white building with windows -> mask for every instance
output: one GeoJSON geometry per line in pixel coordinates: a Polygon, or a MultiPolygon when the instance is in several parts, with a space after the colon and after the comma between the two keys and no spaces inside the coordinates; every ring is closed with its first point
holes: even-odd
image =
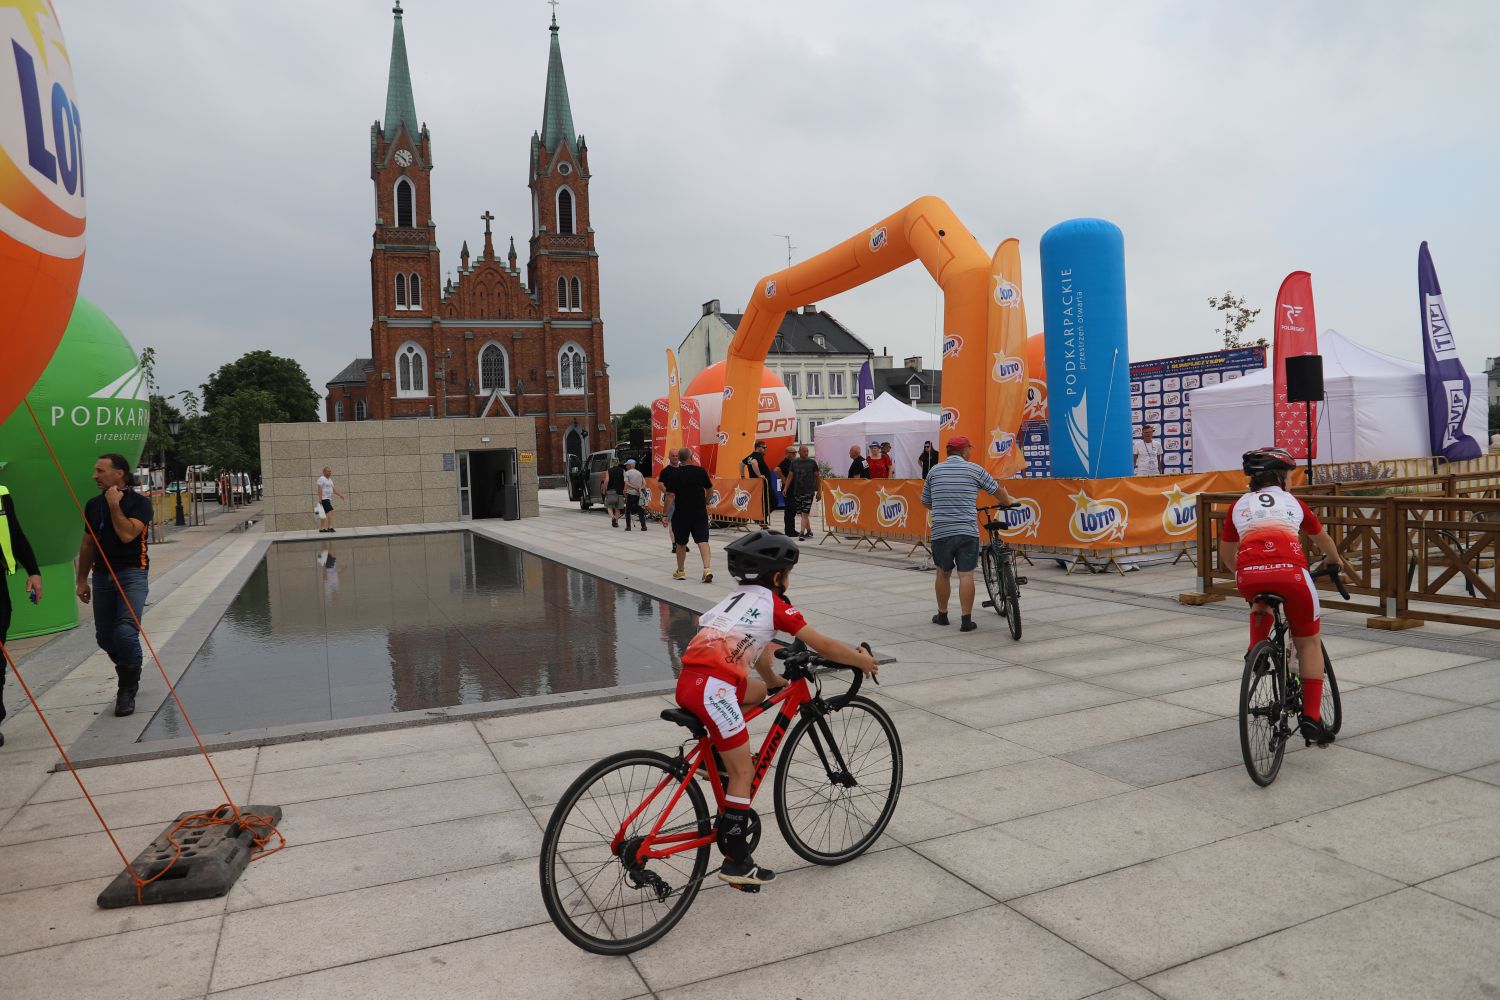
{"type": "MultiPolygon", "coordinates": [[[[795,403],[798,417],[798,440],[811,444],[814,427],[849,415],[858,409],[857,390],[859,369],[873,354],[871,348],[826,312],[819,311],[814,304],[785,315],[765,363],[782,378],[795,403]]],[[[726,359],[728,346],[736,333],[742,314],[722,312],[719,299],[704,303],[700,317],[678,348],[678,364],[685,388],[701,370],[726,359]]]]}

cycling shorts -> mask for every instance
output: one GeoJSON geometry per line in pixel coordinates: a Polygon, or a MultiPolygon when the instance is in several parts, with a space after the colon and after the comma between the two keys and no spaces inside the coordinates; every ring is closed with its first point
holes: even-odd
{"type": "Polygon", "coordinates": [[[1291,562],[1275,562],[1266,564],[1244,566],[1237,569],[1236,581],[1239,591],[1247,601],[1252,601],[1256,595],[1264,593],[1275,594],[1283,599],[1283,610],[1294,638],[1319,635],[1321,610],[1319,598],[1308,570],[1291,562]]]}
{"type": "Polygon", "coordinates": [[[747,743],[749,736],[741,708],[741,702],[747,692],[747,679],[741,679],[737,684],[704,669],[688,666],[680,674],[675,694],[677,703],[703,722],[707,728],[713,746],[721,751],[734,749],[747,743]]]}

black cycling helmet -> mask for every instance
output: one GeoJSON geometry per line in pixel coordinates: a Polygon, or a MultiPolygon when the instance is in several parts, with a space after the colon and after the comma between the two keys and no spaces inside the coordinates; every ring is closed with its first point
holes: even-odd
{"type": "Polygon", "coordinates": [[[780,570],[791,568],[799,560],[799,548],[793,539],[779,532],[767,530],[759,530],[736,539],[726,547],[729,573],[735,578],[743,580],[767,577],[780,570]]]}
{"type": "Polygon", "coordinates": [[[1245,475],[1253,477],[1258,473],[1267,472],[1287,473],[1296,468],[1296,462],[1287,450],[1276,447],[1264,447],[1244,453],[1242,457],[1242,468],[1245,475]]]}

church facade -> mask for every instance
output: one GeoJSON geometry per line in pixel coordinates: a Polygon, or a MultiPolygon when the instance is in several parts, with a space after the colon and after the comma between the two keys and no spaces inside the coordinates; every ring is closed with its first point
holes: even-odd
{"type": "Polygon", "coordinates": [[[532,231],[523,275],[513,236],[503,257],[496,254],[489,210],[480,217],[484,227],[480,252],[472,256],[464,240],[455,277],[444,278],[431,202],[432,138],[416,115],[400,5],[396,3],[385,118],[371,127],[370,175],[374,185],[376,214],[371,259],[372,318],[369,357],[356,358],[327,384],[325,420],[435,419],[486,415],[531,417],[536,424],[538,474],[550,478],[564,474],[568,457],[610,446],[609,390],[598,289],[599,266],[590,214],[588,148],[574,130],[555,16],[552,22],[542,127],[531,136],[529,170],[532,231]]]}

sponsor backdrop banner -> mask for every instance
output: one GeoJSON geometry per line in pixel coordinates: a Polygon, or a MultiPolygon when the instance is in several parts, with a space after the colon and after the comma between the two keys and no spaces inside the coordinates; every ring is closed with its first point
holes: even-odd
{"type": "Polygon", "coordinates": [[[1162,470],[1165,475],[1193,469],[1190,395],[1196,388],[1234,380],[1265,367],[1266,349],[1258,346],[1132,363],[1130,367],[1130,390],[1132,422],[1138,436],[1141,427],[1148,425],[1155,427],[1155,440],[1162,445],[1162,470]]]}
{"type": "MultiPolygon", "coordinates": [[[[1278,292],[1275,311],[1276,331],[1274,342],[1274,363],[1273,444],[1286,449],[1294,458],[1316,458],[1316,440],[1308,441],[1308,403],[1289,403],[1287,397],[1286,374],[1286,357],[1318,354],[1317,335],[1310,274],[1304,271],[1294,271],[1285,278],[1278,292]]],[[[1317,426],[1317,404],[1311,404],[1311,424],[1317,426]]]]}
{"type": "MultiPolygon", "coordinates": [[[[1006,524],[1001,534],[1012,543],[1054,548],[1107,550],[1145,546],[1194,543],[1197,523],[1197,493],[1243,491],[1245,477],[1236,471],[1184,475],[1101,479],[1016,479],[1006,486],[1021,508],[999,512],[1006,524]]],[[[872,480],[824,479],[821,486],[826,527],[838,533],[926,538],[928,532],[926,508],[920,504],[921,480],[872,480]]]]}
{"type": "Polygon", "coordinates": [[[1026,461],[1018,444],[1018,435],[1026,400],[1026,378],[1027,327],[1022,291],[1021,266],[1018,240],[1011,238],[1002,242],[991,261],[991,299],[987,306],[986,357],[988,372],[984,412],[989,425],[986,436],[977,443],[982,451],[981,464],[997,479],[1009,478],[1025,467],[1026,461]]]}
{"type": "Polygon", "coordinates": [[[1420,244],[1418,266],[1419,300],[1422,326],[1431,454],[1454,462],[1480,457],[1482,449],[1475,439],[1464,432],[1464,423],[1470,404],[1472,389],[1470,379],[1460,359],[1427,243],[1420,244]]]}
{"type": "MultiPolygon", "coordinates": [[[[708,499],[708,512],[711,519],[759,521],[761,517],[761,497],[764,481],[760,479],[733,479],[711,476],[714,488],[708,499]]],[[[664,514],[663,494],[658,480],[654,477],[645,479],[644,507],[653,513],[664,514]]]]}
{"type": "Polygon", "coordinates": [[[1073,219],[1051,227],[1040,240],[1053,472],[1061,476],[1090,478],[1129,475],[1132,471],[1128,392],[1129,351],[1127,339],[1123,236],[1118,226],[1101,219],[1073,219]]]}
{"type": "MultiPolygon", "coordinates": [[[[652,412],[652,453],[653,471],[658,471],[667,465],[667,449],[670,418],[670,400],[662,396],[653,401],[652,412]]],[[[682,399],[679,403],[680,422],[678,447],[690,448],[695,464],[701,464],[700,421],[696,400],[682,399]]]]}

